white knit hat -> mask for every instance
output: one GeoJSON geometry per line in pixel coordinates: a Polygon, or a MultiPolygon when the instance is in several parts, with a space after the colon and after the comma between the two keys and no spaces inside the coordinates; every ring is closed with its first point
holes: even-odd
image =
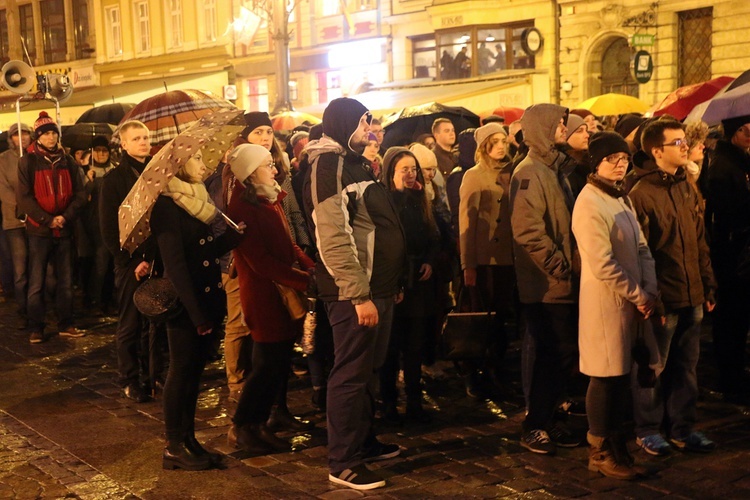
{"type": "Polygon", "coordinates": [[[434,152],[422,144],[416,143],[409,148],[416,158],[421,169],[422,168],[437,168],[437,160],[434,152]]]}
{"type": "Polygon", "coordinates": [[[241,144],[234,149],[230,154],[228,158],[229,165],[234,175],[240,182],[244,182],[252,173],[271,157],[270,151],[263,146],[252,144],[241,144]]]}
{"type": "Polygon", "coordinates": [[[481,147],[485,140],[491,136],[497,133],[501,133],[507,136],[505,129],[500,123],[494,122],[489,123],[480,127],[475,130],[474,135],[477,147],[481,147]]]}

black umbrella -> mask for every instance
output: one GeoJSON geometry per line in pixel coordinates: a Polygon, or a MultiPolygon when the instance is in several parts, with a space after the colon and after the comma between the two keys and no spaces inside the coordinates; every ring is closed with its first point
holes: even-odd
{"type": "Polygon", "coordinates": [[[386,132],[383,142],[383,148],[395,146],[405,146],[416,140],[416,138],[425,133],[430,134],[433,122],[438,118],[447,118],[451,120],[457,134],[468,128],[479,127],[480,121],[479,116],[463,107],[448,106],[435,102],[404,108],[384,119],[383,127],[386,132]]]}
{"type": "Polygon", "coordinates": [[[727,91],[732,90],[736,88],[745,84],[750,83],[750,70],[746,70],[730,83],[726,89],[727,91]]]}
{"type": "Polygon", "coordinates": [[[117,126],[122,119],[136,104],[131,103],[113,103],[92,108],[84,112],[75,123],[108,123],[117,126]]]}
{"type": "Polygon", "coordinates": [[[91,149],[93,138],[97,136],[105,136],[109,141],[116,127],[108,123],[76,123],[76,124],[63,129],[62,137],[61,141],[64,146],[73,149],[91,149]]]}

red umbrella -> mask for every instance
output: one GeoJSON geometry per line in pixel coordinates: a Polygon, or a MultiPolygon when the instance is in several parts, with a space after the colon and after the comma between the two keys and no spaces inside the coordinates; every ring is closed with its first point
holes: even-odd
{"type": "Polygon", "coordinates": [[[484,118],[492,114],[504,118],[504,122],[508,125],[513,122],[520,119],[524,112],[524,109],[519,108],[515,107],[509,107],[501,106],[491,111],[480,113],[480,117],[484,118]]]}
{"type": "MultiPolygon", "coordinates": [[[[144,123],[151,131],[150,140],[152,147],[151,154],[155,154],[159,149],[181,132],[188,128],[203,116],[214,110],[225,109],[237,109],[235,105],[207,91],[193,90],[176,90],[162,93],[142,101],[138,104],[125,115],[120,123],[121,124],[129,120],[138,120],[144,123]]],[[[115,138],[114,142],[119,142],[119,138],[115,138]]]]}
{"type": "Polygon", "coordinates": [[[313,125],[321,123],[321,120],[315,116],[303,112],[291,111],[286,111],[275,115],[271,116],[272,128],[277,131],[290,131],[300,125],[306,124],[313,125]]]}
{"type": "Polygon", "coordinates": [[[735,79],[727,76],[722,76],[717,78],[704,82],[678,88],[665,97],[658,105],[653,108],[653,116],[658,116],[666,114],[673,116],[679,120],[684,120],[693,109],[698,105],[712,98],[721,90],[735,79]]]}

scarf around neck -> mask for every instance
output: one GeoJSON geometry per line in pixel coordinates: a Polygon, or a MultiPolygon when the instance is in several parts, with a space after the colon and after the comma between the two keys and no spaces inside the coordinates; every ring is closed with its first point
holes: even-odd
{"type": "Polygon", "coordinates": [[[207,224],[208,224],[215,218],[218,213],[218,209],[213,205],[205,186],[202,182],[190,183],[184,181],[176,177],[172,177],[169,182],[166,188],[162,194],[169,197],[180,207],[193,217],[207,224]]]}
{"type": "Polygon", "coordinates": [[[60,161],[64,158],[65,154],[63,149],[58,145],[53,151],[45,147],[37,141],[34,141],[29,148],[31,152],[37,155],[41,156],[45,158],[53,165],[60,161]]]}
{"type": "Polygon", "coordinates": [[[627,195],[623,182],[617,182],[613,184],[606,182],[596,174],[592,172],[587,178],[587,182],[590,183],[605,193],[615,198],[625,197],[627,195]]]}
{"type": "Polygon", "coordinates": [[[256,195],[260,198],[266,198],[268,202],[273,204],[277,201],[278,197],[282,190],[281,186],[275,180],[273,186],[262,184],[253,184],[256,191],[256,195]]]}

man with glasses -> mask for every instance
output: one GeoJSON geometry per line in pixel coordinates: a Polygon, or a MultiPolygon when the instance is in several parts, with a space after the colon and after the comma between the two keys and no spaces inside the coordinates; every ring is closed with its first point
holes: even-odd
{"type": "Polygon", "coordinates": [[[724,139],[718,141],[708,171],[707,211],[712,212],[712,255],[718,283],[718,301],[713,324],[713,338],[720,379],[720,389],[728,400],[747,403],[750,398],[750,376],[745,370],[746,357],[745,350],[750,322],[750,309],[748,305],[750,288],[750,212],[750,114],[723,120],[724,139]]]}
{"type": "Polygon", "coordinates": [[[656,265],[657,282],[664,308],[663,329],[657,337],[665,340],[661,350],[668,354],[661,373],[654,387],[641,387],[636,379],[637,370],[633,370],[633,393],[637,443],[647,453],[657,456],[668,454],[672,448],[662,435],[663,429],[674,447],[683,451],[707,452],[715,448],[715,444],[695,429],[698,388],[696,369],[700,350],[700,331],[704,305],[708,312],[713,311],[715,285],[704,228],[703,219],[699,216],[697,195],[687,182],[685,166],[688,162],[688,145],[682,124],[672,120],[657,120],[645,127],[641,140],[643,151],[650,157],[640,166],[636,166],[638,181],[629,194],[656,265]]]}
{"type": "Polygon", "coordinates": [[[386,150],[382,145],[384,139],[385,131],[380,120],[373,118],[370,125],[370,132],[375,135],[379,148],[378,154],[382,157],[384,157],[386,150]]]}

